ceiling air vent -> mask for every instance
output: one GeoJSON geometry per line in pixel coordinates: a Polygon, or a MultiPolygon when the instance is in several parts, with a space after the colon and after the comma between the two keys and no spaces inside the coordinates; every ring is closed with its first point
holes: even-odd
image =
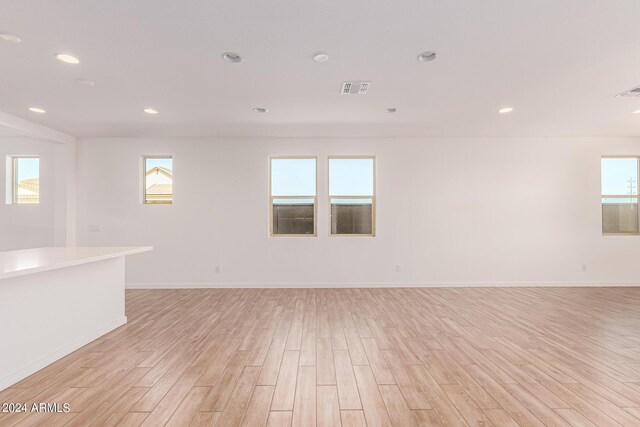
{"type": "Polygon", "coordinates": [[[634,88],[616,95],[616,97],[640,97],[640,86],[635,88],[634,88]]]}
{"type": "Polygon", "coordinates": [[[346,95],[363,95],[367,94],[371,82],[361,81],[346,81],[348,82],[343,82],[342,87],[341,94],[346,95]]]}

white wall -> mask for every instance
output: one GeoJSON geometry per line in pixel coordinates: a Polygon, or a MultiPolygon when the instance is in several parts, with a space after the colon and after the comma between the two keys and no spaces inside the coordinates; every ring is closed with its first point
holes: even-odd
{"type": "Polygon", "coordinates": [[[75,174],[75,149],[73,143],[62,144],[28,137],[8,137],[0,137],[0,202],[0,251],[26,248],[50,246],[63,246],[74,243],[75,216],[73,178],[75,174]],[[23,205],[5,204],[7,187],[5,183],[7,178],[6,157],[11,155],[36,155],[40,157],[40,204],[23,205]]]}
{"type": "Polygon", "coordinates": [[[78,141],[78,239],[80,245],[153,245],[155,251],[128,259],[127,280],[130,286],[320,285],[587,284],[615,284],[640,283],[640,237],[603,237],[601,232],[600,157],[604,154],[640,154],[640,138],[472,138],[386,139],[217,139],[205,140],[104,138],[78,141]],[[319,238],[268,238],[268,156],[295,155],[319,155],[319,238]],[[326,155],[361,154],[377,155],[378,184],[377,238],[328,238],[326,155]],[[140,154],[172,154],[174,158],[174,205],[143,205],[139,203],[140,154]],[[100,225],[101,232],[88,232],[89,225],[100,225]],[[221,265],[221,274],[216,274],[215,265],[221,265]]]}

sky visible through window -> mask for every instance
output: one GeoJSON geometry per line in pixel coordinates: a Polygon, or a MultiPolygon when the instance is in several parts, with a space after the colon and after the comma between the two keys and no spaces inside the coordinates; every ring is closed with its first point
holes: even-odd
{"type": "Polygon", "coordinates": [[[370,158],[368,159],[345,159],[329,159],[329,194],[332,196],[374,196],[374,160],[370,158]]]}
{"type": "Polygon", "coordinates": [[[316,196],[316,159],[271,159],[271,196],[316,196]]]}
{"type": "MultiPolygon", "coordinates": [[[[316,196],[316,159],[272,159],[271,168],[271,196],[316,196]]],[[[331,196],[373,196],[374,190],[374,159],[344,159],[340,159],[330,159],[329,185],[331,196]]],[[[371,203],[371,199],[356,199],[342,200],[334,199],[331,203],[371,203]]],[[[275,203],[308,203],[308,200],[282,199],[273,201],[275,203]]]]}
{"type": "Polygon", "coordinates": [[[17,161],[18,162],[17,169],[17,181],[19,182],[28,179],[39,178],[39,158],[18,158],[17,161]]]}
{"type": "Polygon", "coordinates": [[[602,195],[638,195],[638,158],[602,158],[602,195]]]}
{"type": "Polygon", "coordinates": [[[156,167],[161,167],[170,170],[172,170],[172,159],[170,158],[147,158],[146,161],[146,171],[148,171],[153,168],[156,167]]]}

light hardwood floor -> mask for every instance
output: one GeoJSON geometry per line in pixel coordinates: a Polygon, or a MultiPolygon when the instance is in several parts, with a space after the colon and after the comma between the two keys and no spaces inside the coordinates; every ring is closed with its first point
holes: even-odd
{"type": "Polygon", "coordinates": [[[1,414],[0,425],[93,426],[286,426],[409,426],[413,425],[582,426],[640,426],[640,288],[463,288],[455,289],[339,289],[127,290],[127,312],[129,323],[0,393],[0,402],[69,402],[72,412],[56,414],[1,414]]]}

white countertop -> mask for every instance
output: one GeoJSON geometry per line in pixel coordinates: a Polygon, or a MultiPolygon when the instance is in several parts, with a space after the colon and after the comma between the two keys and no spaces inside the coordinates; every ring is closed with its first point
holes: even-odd
{"type": "Polygon", "coordinates": [[[0,280],[3,279],[36,273],[104,260],[108,259],[151,251],[153,247],[47,247],[0,252],[0,280]]]}

